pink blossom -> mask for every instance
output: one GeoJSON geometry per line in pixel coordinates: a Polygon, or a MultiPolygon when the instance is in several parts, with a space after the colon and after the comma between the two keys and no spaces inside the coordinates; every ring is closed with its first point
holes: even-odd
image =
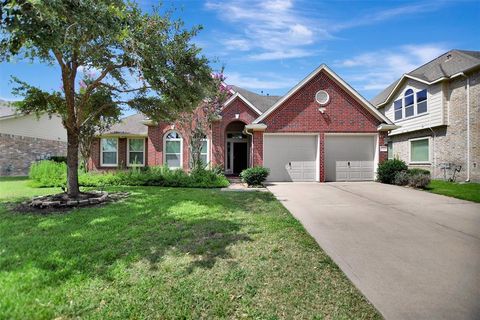
{"type": "Polygon", "coordinates": [[[86,83],[82,80],[80,80],[79,83],[80,87],[84,89],[88,88],[87,87],[86,83]]]}

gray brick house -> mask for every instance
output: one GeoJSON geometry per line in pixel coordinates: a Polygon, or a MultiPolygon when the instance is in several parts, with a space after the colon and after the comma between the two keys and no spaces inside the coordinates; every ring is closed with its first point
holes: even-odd
{"type": "Polygon", "coordinates": [[[0,176],[23,176],[28,174],[29,167],[33,162],[53,156],[66,156],[66,131],[63,127],[61,120],[58,116],[41,115],[40,118],[33,114],[26,115],[18,113],[7,101],[0,100],[0,176]]]}
{"type": "Polygon", "coordinates": [[[434,178],[451,178],[456,168],[456,181],[480,181],[480,51],[451,50],[414,70],[405,74],[372,99],[371,103],[399,127],[389,132],[387,144],[389,158],[398,158],[403,160],[411,167],[424,168],[430,170],[434,178]]]}

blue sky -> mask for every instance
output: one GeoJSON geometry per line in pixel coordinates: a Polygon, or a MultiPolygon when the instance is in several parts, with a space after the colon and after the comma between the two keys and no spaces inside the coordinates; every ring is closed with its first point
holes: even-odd
{"type": "MultiPolygon", "coordinates": [[[[480,50],[480,1],[338,1],[272,0],[267,1],[231,0],[179,1],[164,1],[164,6],[177,8],[176,15],[182,18],[188,26],[201,24],[204,28],[194,42],[204,49],[204,54],[212,60],[215,68],[224,65],[228,83],[237,85],[259,93],[283,94],[323,62],[327,64],[366,98],[371,98],[397,78],[450,49],[480,50]]],[[[16,61],[0,64],[0,99],[12,100],[10,77],[12,75],[47,90],[60,88],[60,73],[58,68],[29,62],[16,61]]],[[[139,1],[142,8],[149,10],[157,1],[139,1]]]]}

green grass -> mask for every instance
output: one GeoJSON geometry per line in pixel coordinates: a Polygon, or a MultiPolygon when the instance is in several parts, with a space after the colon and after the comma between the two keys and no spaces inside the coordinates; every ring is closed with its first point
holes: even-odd
{"type": "Polygon", "coordinates": [[[440,180],[432,180],[426,190],[433,193],[444,195],[461,199],[480,203],[480,183],[458,183],[448,182],[440,180]]]}
{"type": "Polygon", "coordinates": [[[188,319],[248,318],[255,319],[368,319],[381,317],[284,207],[269,193],[249,193],[222,192],[217,190],[145,187],[112,188],[108,190],[129,190],[133,194],[124,201],[93,208],[84,208],[61,214],[42,215],[11,213],[4,202],[19,200],[38,194],[58,191],[54,189],[34,189],[29,187],[26,179],[1,179],[0,187],[0,319],[50,319],[54,318],[123,319],[133,318],[188,319]]]}

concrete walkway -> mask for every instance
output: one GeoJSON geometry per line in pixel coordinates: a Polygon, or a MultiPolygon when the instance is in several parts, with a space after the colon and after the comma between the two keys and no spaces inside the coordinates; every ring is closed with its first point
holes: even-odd
{"type": "Polygon", "coordinates": [[[351,280],[387,319],[480,319],[480,204],[460,200],[406,188],[370,182],[361,183],[283,183],[273,184],[267,187],[305,227],[327,253],[339,266],[351,280]]]}

